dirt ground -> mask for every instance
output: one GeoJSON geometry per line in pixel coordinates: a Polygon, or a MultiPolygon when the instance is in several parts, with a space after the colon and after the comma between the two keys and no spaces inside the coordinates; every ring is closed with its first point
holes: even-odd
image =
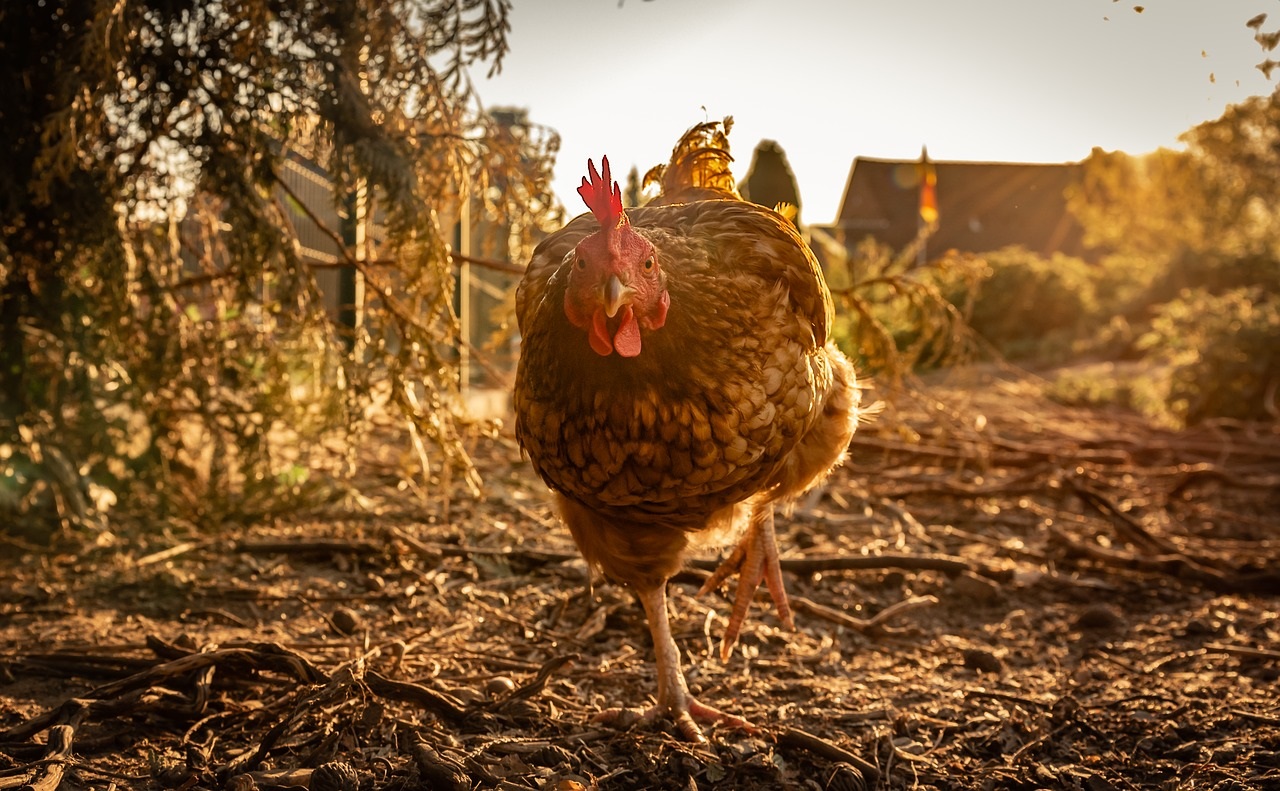
{"type": "Polygon", "coordinates": [[[717,657],[732,589],[700,599],[693,596],[716,557],[701,558],[670,584],[672,622],[694,692],[705,702],[749,718],[759,731],[713,730],[707,747],[683,743],[668,726],[619,728],[592,720],[604,707],[645,704],[656,689],[652,651],[641,608],[628,590],[597,580],[592,587],[566,533],[552,517],[544,489],[508,437],[479,443],[474,452],[486,479],[483,498],[426,503],[395,487],[396,448],[384,448],[386,481],[359,504],[200,534],[173,527],[85,547],[84,535],[36,549],[0,533],[0,788],[54,789],[688,789],[1280,789],[1280,425],[1221,424],[1173,434],[1130,416],[1064,408],[1045,401],[1036,378],[987,372],[953,377],[915,397],[903,397],[854,440],[851,461],[816,495],[777,522],[798,632],[782,632],[766,597],[757,600],[739,646],[726,664],[717,657]]]}

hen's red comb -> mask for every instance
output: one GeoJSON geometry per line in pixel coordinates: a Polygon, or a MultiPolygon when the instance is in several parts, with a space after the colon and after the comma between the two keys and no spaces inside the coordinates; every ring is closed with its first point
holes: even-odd
{"type": "Polygon", "coordinates": [[[582,184],[577,191],[602,227],[606,229],[615,228],[624,216],[620,187],[611,178],[610,166],[607,157],[602,157],[602,174],[597,171],[592,160],[588,159],[589,178],[583,177],[582,184]]]}

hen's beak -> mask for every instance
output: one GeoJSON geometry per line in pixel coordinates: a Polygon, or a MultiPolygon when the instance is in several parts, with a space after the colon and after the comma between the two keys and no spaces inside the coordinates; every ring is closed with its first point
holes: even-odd
{"type": "Polygon", "coordinates": [[[624,304],[628,304],[633,300],[635,292],[630,286],[624,285],[617,275],[611,275],[604,288],[604,298],[606,315],[610,318],[614,317],[624,304]]]}

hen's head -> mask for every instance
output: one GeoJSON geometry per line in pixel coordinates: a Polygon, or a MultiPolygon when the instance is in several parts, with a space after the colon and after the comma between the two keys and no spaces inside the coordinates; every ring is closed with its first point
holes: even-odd
{"type": "Polygon", "coordinates": [[[622,206],[620,188],[612,179],[607,157],[602,159],[602,174],[597,171],[592,161],[588,161],[589,179],[585,176],[578,192],[599,223],[600,229],[580,241],[573,253],[573,261],[564,302],[565,312],[571,323],[587,332],[591,349],[605,357],[616,351],[622,357],[636,357],[641,351],[641,330],[652,331],[664,326],[670,299],[654,245],[631,226],[622,206]]]}

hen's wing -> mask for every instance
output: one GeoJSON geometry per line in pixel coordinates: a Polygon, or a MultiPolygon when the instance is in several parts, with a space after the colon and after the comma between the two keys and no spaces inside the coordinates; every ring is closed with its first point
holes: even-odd
{"type": "Polygon", "coordinates": [[[734,120],[729,116],[723,120],[695,125],[685,132],[675,146],[668,164],[651,169],[645,176],[645,185],[660,183],[662,193],[647,206],[655,208],[685,203],[710,202],[697,211],[708,219],[696,232],[725,246],[717,260],[726,275],[738,268],[767,282],[783,282],[790,292],[799,315],[812,322],[817,346],[824,346],[833,318],[833,306],[819,265],[810,248],[796,232],[793,224],[780,213],[743,200],[737,190],[731,167],[728,138],[734,120]],[[746,255],[753,243],[760,255],[746,255]]]}
{"type": "MultiPolygon", "coordinates": [[[[655,226],[665,217],[679,216],[679,223],[665,223],[685,233],[691,244],[706,246],[710,252],[705,258],[705,274],[718,278],[739,279],[743,285],[768,288],[778,284],[786,288],[798,319],[808,322],[812,328],[816,347],[825,345],[834,317],[834,306],[819,264],[809,247],[796,232],[791,223],[775,211],[748,202],[733,200],[707,200],[680,206],[647,207],[630,212],[633,224],[641,228],[652,216],[655,226]]],[[[763,316],[744,316],[743,320],[763,321],[763,316]]]]}

